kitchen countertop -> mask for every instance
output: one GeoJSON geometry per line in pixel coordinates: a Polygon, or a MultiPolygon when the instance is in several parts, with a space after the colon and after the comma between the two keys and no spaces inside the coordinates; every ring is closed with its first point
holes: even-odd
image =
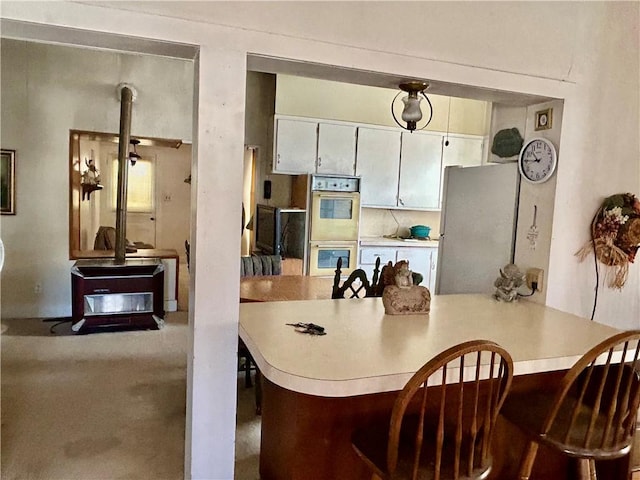
{"type": "Polygon", "coordinates": [[[407,240],[399,238],[389,238],[378,236],[362,236],[359,240],[360,246],[371,246],[394,247],[423,247],[438,248],[438,240],[425,240],[409,239],[407,240]]]}
{"type": "Polygon", "coordinates": [[[381,297],[345,300],[310,300],[293,302],[261,302],[240,304],[240,334],[264,376],[272,382],[288,390],[325,397],[345,397],[400,390],[406,382],[426,361],[452,345],[472,339],[485,339],[497,342],[511,353],[514,363],[515,375],[529,374],[567,369],[583,354],[595,345],[620,330],[570,314],[528,301],[508,303],[500,302],[488,295],[434,295],[431,300],[430,314],[400,315],[386,315],[381,297]],[[298,333],[287,323],[296,323],[302,320],[326,327],[326,336],[314,336],[298,333]]]}

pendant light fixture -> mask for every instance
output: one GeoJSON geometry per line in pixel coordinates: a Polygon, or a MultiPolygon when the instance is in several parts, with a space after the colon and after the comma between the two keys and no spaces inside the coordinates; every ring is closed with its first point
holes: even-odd
{"type": "Polygon", "coordinates": [[[417,129],[420,130],[424,129],[430,122],[433,116],[433,108],[431,102],[424,92],[430,85],[425,82],[412,81],[410,82],[402,83],[398,86],[401,90],[394,98],[391,104],[391,113],[396,123],[402,128],[411,132],[417,129]],[[398,98],[404,91],[408,94],[402,98],[404,105],[401,117],[402,121],[407,124],[404,125],[398,120],[394,111],[394,106],[398,98]],[[426,123],[419,128],[417,128],[417,124],[422,120],[423,116],[420,104],[423,98],[426,100],[429,107],[429,113],[426,123]]]}
{"type": "Polygon", "coordinates": [[[132,138],[129,143],[133,145],[133,151],[129,151],[129,159],[131,163],[131,167],[135,165],[137,160],[139,160],[142,158],[137,152],[137,145],[140,144],[140,140],[132,138]]]}

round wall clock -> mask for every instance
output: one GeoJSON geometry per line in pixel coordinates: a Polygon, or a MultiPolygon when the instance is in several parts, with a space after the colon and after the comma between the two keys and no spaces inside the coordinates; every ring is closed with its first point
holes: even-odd
{"type": "Polygon", "coordinates": [[[547,181],[554,173],[557,163],[556,149],[550,141],[544,138],[535,138],[525,142],[520,152],[518,160],[519,168],[520,172],[524,179],[532,183],[541,183],[547,181]]]}

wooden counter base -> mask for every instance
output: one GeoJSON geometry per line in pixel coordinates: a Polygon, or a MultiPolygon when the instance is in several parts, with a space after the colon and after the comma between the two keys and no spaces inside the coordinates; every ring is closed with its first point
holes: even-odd
{"type": "MultiPolygon", "coordinates": [[[[260,475],[261,480],[369,480],[371,476],[351,447],[351,431],[373,420],[386,418],[398,393],[394,392],[346,397],[321,397],[293,392],[280,387],[263,377],[262,432],[261,436],[260,475]]],[[[525,440],[514,427],[504,420],[499,419],[494,440],[494,467],[489,479],[513,479],[525,440]]],[[[541,447],[531,480],[570,479],[573,465],[567,458],[541,447]]],[[[514,377],[512,391],[535,390],[554,388],[565,371],[514,377]]],[[[598,477],[626,479],[627,459],[619,461],[609,461],[598,477]]]]}

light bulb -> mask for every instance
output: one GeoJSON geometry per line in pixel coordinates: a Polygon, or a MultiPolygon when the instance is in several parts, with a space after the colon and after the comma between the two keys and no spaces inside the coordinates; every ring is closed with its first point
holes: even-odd
{"type": "Polygon", "coordinates": [[[401,117],[403,121],[408,122],[419,122],[422,118],[422,113],[420,107],[420,103],[423,98],[416,96],[418,95],[413,96],[410,94],[401,99],[405,105],[401,117]]]}

